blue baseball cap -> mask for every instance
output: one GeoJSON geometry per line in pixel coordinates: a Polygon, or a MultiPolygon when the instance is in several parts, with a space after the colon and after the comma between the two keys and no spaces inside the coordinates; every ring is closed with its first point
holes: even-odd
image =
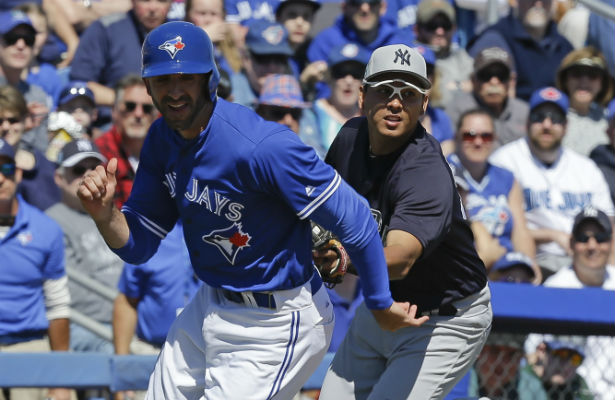
{"type": "Polygon", "coordinates": [[[569,106],[569,102],[568,98],[564,93],[553,87],[544,87],[534,91],[530,98],[529,105],[531,111],[543,104],[548,103],[552,103],[558,106],[566,116],[569,106]]]}
{"type": "Polygon", "coordinates": [[[426,46],[417,43],[416,45],[415,43],[415,49],[422,55],[425,60],[426,64],[430,65],[435,66],[436,60],[436,56],[433,50],[426,46]]]}
{"type": "Polygon", "coordinates": [[[368,51],[354,43],[347,43],[335,46],[329,51],[327,64],[331,67],[344,62],[356,62],[361,64],[365,67],[369,61],[370,55],[368,51]]]}
{"type": "Polygon", "coordinates": [[[492,266],[491,271],[501,270],[517,266],[525,267],[532,277],[535,277],[535,273],[532,267],[533,263],[531,259],[524,254],[519,252],[508,252],[503,256],[498,259],[492,266]]]}
{"type": "Polygon", "coordinates": [[[291,75],[270,75],[266,78],[257,104],[291,108],[307,108],[311,105],[304,101],[299,83],[295,77],[291,75]]]}
{"type": "Polygon", "coordinates": [[[78,97],[83,96],[90,100],[93,105],[96,105],[95,101],[94,94],[91,89],[88,88],[86,82],[76,81],[72,81],[65,85],[60,94],[58,100],[58,105],[63,105],[74,99],[78,97]]]}
{"type": "Polygon", "coordinates": [[[3,139],[0,138],[0,156],[4,156],[9,158],[13,160],[15,160],[15,149],[7,142],[3,139]]]}
{"type": "Polygon", "coordinates": [[[26,14],[20,11],[11,11],[0,12],[0,35],[3,35],[20,25],[25,25],[35,32],[35,30],[30,20],[26,14]]]}
{"type": "Polygon", "coordinates": [[[293,55],[294,53],[289,44],[288,39],[288,34],[286,30],[281,24],[261,19],[252,21],[249,25],[245,40],[246,46],[252,53],[259,55],[268,55],[277,54],[289,56],[293,55]]]}

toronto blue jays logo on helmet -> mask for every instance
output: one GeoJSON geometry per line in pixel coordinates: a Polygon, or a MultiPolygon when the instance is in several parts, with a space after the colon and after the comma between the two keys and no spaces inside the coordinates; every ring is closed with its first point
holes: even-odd
{"type": "Polygon", "coordinates": [[[249,247],[250,235],[242,231],[242,224],[236,222],[226,228],[212,231],[212,232],[203,236],[202,238],[205,242],[216,246],[230,263],[234,265],[235,259],[239,251],[245,247],[249,247]]]}
{"type": "Polygon", "coordinates": [[[175,55],[187,45],[182,42],[182,36],[178,36],[173,39],[166,41],[157,48],[165,51],[170,55],[173,60],[175,55]]]}

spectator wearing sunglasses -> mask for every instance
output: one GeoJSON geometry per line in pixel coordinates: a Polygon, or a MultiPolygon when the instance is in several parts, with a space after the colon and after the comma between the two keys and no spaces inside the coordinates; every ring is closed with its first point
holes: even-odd
{"type": "Polygon", "coordinates": [[[317,119],[320,136],[320,142],[325,151],[329,148],[343,124],[349,119],[360,115],[358,100],[361,83],[370,54],[361,47],[353,43],[347,43],[332,48],[327,60],[329,71],[327,82],[330,89],[330,96],[316,100],[313,108],[317,119]]]}
{"type": "Polygon", "coordinates": [[[155,107],[140,76],[129,74],[118,83],[115,90],[115,103],[112,111],[113,123],[110,129],[95,140],[100,152],[109,160],[116,157],[118,161],[116,176],[117,182],[115,197],[115,203],[119,209],[127,199],[131,191],[139,161],[139,156],[149,128],[158,115],[158,111],[155,107]]]}
{"type": "Polygon", "coordinates": [[[574,399],[577,400],[593,400],[594,396],[584,378],[576,372],[584,360],[585,356],[582,350],[574,344],[564,341],[548,341],[539,344],[534,354],[528,358],[528,364],[523,368],[529,373],[533,374],[540,379],[549,399],[556,400],[574,399]]]}
{"type": "MultiPolygon", "coordinates": [[[[341,3],[342,14],[334,21],[333,25],[323,30],[315,36],[308,49],[308,61],[313,62],[321,60],[326,62],[334,47],[341,46],[348,43],[352,43],[360,47],[369,54],[379,47],[391,44],[404,44],[411,46],[413,42],[413,35],[410,29],[400,29],[396,26],[395,22],[383,17],[386,10],[386,2],[379,0],[345,0],[341,3]]],[[[330,88],[322,81],[317,86],[317,98],[325,98],[329,96],[330,88]]]]}
{"type": "Polygon", "coordinates": [[[498,47],[490,47],[480,51],[475,58],[471,79],[472,83],[472,93],[460,91],[455,92],[451,101],[445,104],[445,108],[452,121],[456,125],[462,113],[473,108],[480,108],[485,110],[493,117],[497,134],[495,146],[499,146],[525,136],[525,127],[529,111],[528,103],[514,96],[515,86],[515,74],[511,56],[505,50],[498,47]]]}
{"type": "MultiPolygon", "coordinates": [[[[17,150],[16,160],[22,172],[22,178],[19,185],[19,193],[28,203],[43,211],[60,200],[60,192],[54,181],[55,165],[48,159],[42,151],[32,146],[24,139],[29,117],[29,112],[24,97],[17,88],[7,85],[0,85],[0,136],[17,150]]],[[[45,141],[47,142],[47,132],[45,128],[45,141]]]]}
{"type": "Polygon", "coordinates": [[[516,96],[528,102],[533,92],[540,88],[555,85],[554,73],[563,59],[573,48],[569,41],[558,33],[557,25],[553,18],[553,0],[536,1],[532,0],[516,0],[516,7],[511,7],[510,13],[493,25],[488,27],[468,44],[468,51],[473,58],[483,49],[489,47],[499,47],[507,51],[512,56],[517,76],[516,87],[516,96]]]}
{"type": "MultiPolygon", "coordinates": [[[[0,352],[45,353],[51,351],[69,351],[69,311],[70,297],[64,263],[64,245],[61,228],[55,221],[28,203],[18,193],[16,189],[23,174],[16,162],[16,151],[12,145],[0,138],[0,261],[0,287],[2,312],[0,314],[0,352]]],[[[39,388],[8,388],[9,399],[41,399],[45,398],[70,399],[70,389],[58,388],[49,389],[39,388]]]]}
{"type": "Polygon", "coordinates": [[[585,206],[592,206],[602,210],[612,218],[615,213],[608,186],[601,172],[593,161],[563,146],[561,141],[566,133],[566,115],[568,111],[568,99],[566,95],[553,87],[545,87],[535,91],[530,100],[530,111],[527,123],[527,137],[518,139],[501,147],[494,152],[489,161],[496,165],[511,170],[524,191],[525,215],[530,233],[538,249],[536,258],[545,278],[570,264],[572,252],[570,239],[574,218],[585,206]]]}
{"type": "Polygon", "coordinates": [[[570,103],[567,115],[567,132],[562,144],[584,155],[588,156],[593,148],[601,144],[605,144],[609,141],[606,134],[607,120],[604,107],[613,96],[613,79],[608,72],[605,58],[599,51],[592,47],[585,47],[569,53],[562,61],[556,75],[557,87],[569,97],[570,103]]]}
{"type": "Polygon", "coordinates": [[[255,20],[251,24],[245,39],[246,46],[242,51],[242,70],[231,75],[232,97],[234,102],[252,108],[256,103],[268,75],[275,74],[292,74],[289,59],[293,53],[288,41],[288,32],[281,24],[264,20],[255,20]]]}
{"type": "MultiPolygon", "coordinates": [[[[99,233],[95,224],[84,210],[77,196],[77,188],[85,172],[108,161],[93,143],[85,138],[69,142],[59,150],[57,161],[57,168],[55,172],[55,181],[62,193],[62,200],[48,209],[46,213],[60,225],[63,231],[65,246],[66,269],[70,274],[71,270],[91,278],[111,290],[115,289],[124,264],[122,260],[110,250],[99,233]]],[[[69,278],[68,284],[71,295],[71,308],[91,318],[111,330],[112,310],[113,302],[88,289],[69,278]]],[[[113,354],[113,346],[111,342],[102,338],[75,322],[71,322],[71,351],[93,351],[113,354]]]]}
{"type": "Polygon", "coordinates": [[[28,111],[27,125],[23,137],[23,141],[32,147],[44,152],[47,146],[47,133],[46,129],[47,117],[53,103],[52,99],[40,86],[29,83],[21,77],[25,75],[34,56],[35,30],[27,15],[19,11],[8,11],[0,13],[0,85],[10,85],[18,89],[23,95],[27,103],[28,111]]]}
{"type": "Polygon", "coordinates": [[[324,157],[324,150],[321,146],[319,140],[320,135],[317,130],[316,120],[309,103],[304,102],[299,83],[295,77],[291,75],[276,74],[267,76],[264,82],[262,90],[254,110],[265,120],[276,122],[286,126],[298,135],[307,144],[313,147],[321,157],[324,157]]]}
{"type": "MultiPolygon", "coordinates": [[[[613,251],[612,222],[605,212],[592,207],[587,207],[577,214],[574,221],[570,243],[573,255],[571,264],[559,271],[544,282],[544,286],[551,287],[580,289],[585,288],[601,288],[607,290],[615,290],[615,267],[609,259],[613,251]]],[[[615,377],[612,373],[612,355],[615,348],[615,338],[600,336],[588,336],[567,338],[580,346],[585,356],[585,360],[577,372],[584,377],[597,399],[610,399],[615,391],[615,377]]],[[[528,339],[526,350],[533,351],[539,342],[553,340],[549,335],[544,336],[533,334],[528,339]]]]}
{"type": "Polygon", "coordinates": [[[460,90],[468,93],[471,89],[470,77],[473,67],[473,61],[466,51],[453,42],[453,38],[457,29],[455,9],[449,0],[422,0],[417,7],[417,19],[414,29],[417,41],[433,50],[436,55],[436,67],[440,72],[439,87],[442,97],[440,104],[446,104],[450,101],[453,92],[460,90]]]}
{"type": "Polygon", "coordinates": [[[468,217],[472,223],[480,223],[503,250],[499,253],[495,253],[493,248],[482,248],[477,245],[477,250],[489,272],[499,261],[504,262],[506,253],[517,252],[523,254],[531,260],[531,265],[534,270],[535,283],[540,283],[540,272],[534,260],[536,248],[527,228],[523,205],[523,196],[522,189],[512,172],[489,163],[489,158],[494,148],[496,133],[493,119],[487,111],[479,109],[465,111],[459,119],[455,139],[456,152],[447,159],[457,174],[461,176],[468,187],[462,199],[468,217]]]}

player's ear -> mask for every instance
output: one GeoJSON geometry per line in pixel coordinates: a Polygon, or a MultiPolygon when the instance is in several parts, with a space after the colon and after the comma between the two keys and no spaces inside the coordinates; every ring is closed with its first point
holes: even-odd
{"type": "Polygon", "coordinates": [[[422,107],[421,111],[421,115],[424,115],[426,112],[429,100],[429,96],[430,95],[427,94],[423,95],[422,107]]]}

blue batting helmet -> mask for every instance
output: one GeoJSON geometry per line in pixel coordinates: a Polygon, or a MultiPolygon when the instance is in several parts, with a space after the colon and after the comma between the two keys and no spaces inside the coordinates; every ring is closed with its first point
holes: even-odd
{"type": "Polygon", "coordinates": [[[212,42],[203,29],[191,23],[179,21],[175,21],[163,24],[151,31],[146,37],[142,47],[142,78],[173,74],[206,74],[211,72],[209,83],[209,90],[212,101],[216,99],[216,91],[220,77],[214,58],[214,51],[212,42]]]}

